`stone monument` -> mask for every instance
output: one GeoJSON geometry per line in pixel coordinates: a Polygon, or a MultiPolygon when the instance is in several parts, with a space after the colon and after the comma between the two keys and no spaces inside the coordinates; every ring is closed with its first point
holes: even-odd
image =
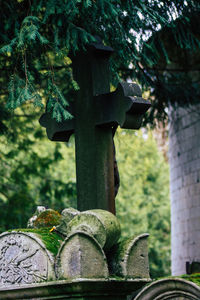
{"type": "MultiPolygon", "coordinates": [[[[48,137],[52,140],[61,141],[67,141],[72,133],[75,133],[78,204],[78,210],[72,209],[65,209],[61,214],[50,209],[38,208],[35,214],[28,222],[28,229],[22,229],[6,232],[0,235],[0,299],[32,299],[107,300],[118,300],[133,299],[138,300],[163,299],[178,299],[174,293],[172,298],[166,298],[162,289],[150,285],[139,294],[140,289],[150,282],[147,244],[148,234],[143,234],[133,237],[125,241],[120,241],[120,225],[115,215],[113,130],[118,126],[131,129],[138,129],[141,124],[143,114],[149,108],[150,103],[142,99],[140,88],[136,84],[120,83],[115,92],[110,92],[109,69],[108,60],[113,50],[99,42],[88,47],[87,51],[78,53],[72,58],[74,76],[79,85],[80,89],[76,96],[75,102],[70,104],[70,110],[74,116],[73,120],[58,123],[52,119],[49,113],[44,113],[39,122],[46,128],[48,137]],[[153,288],[154,298],[150,297],[153,288]]],[[[186,284],[186,289],[191,290],[190,294],[194,300],[200,289],[195,286],[191,287],[186,284]]],[[[176,290],[176,280],[172,288],[176,290]]]]}
{"type": "Polygon", "coordinates": [[[48,209],[40,212],[34,220],[31,226],[29,220],[28,225],[32,228],[15,230],[1,234],[0,237],[0,299],[82,299],[86,300],[93,299],[101,299],[120,300],[124,299],[134,291],[139,289],[150,281],[149,272],[147,242],[148,234],[144,234],[130,239],[126,241],[120,242],[120,225],[116,217],[110,212],[99,209],[90,210],[82,212],[72,209],[65,209],[61,215],[60,222],[57,226],[53,226],[49,220],[49,214],[54,215],[53,210],[48,209]],[[48,216],[48,223],[44,220],[48,216]],[[46,228],[43,224],[48,224],[46,228]]]}
{"type": "Polygon", "coordinates": [[[142,94],[138,85],[133,83],[120,82],[115,92],[110,92],[110,83],[109,58],[113,52],[112,48],[105,46],[100,42],[93,44],[88,47],[87,51],[81,51],[72,57],[73,73],[80,89],[76,94],[75,101],[70,103],[69,110],[75,118],[59,123],[52,119],[51,114],[47,112],[41,117],[40,124],[46,128],[48,139],[55,141],[68,141],[72,133],[75,134],[76,164],[77,190],[77,206],[80,211],[91,209],[103,209],[115,213],[114,171],[113,131],[119,126],[123,128],[132,129],[139,129],[144,114],[150,106],[150,102],[142,98],[142,94]]]}
{"type": "Polygon", "coordinates": [[[120,225],[116,217],[110,212],[98,209],[81,212],[73,209],[65,209],[61,214],[60,222],[57,226],[53,226],[43,227],[43,223],[47,224],[45,217],[49,215],[49,211],[53,214],[53,210],[47,210],[46,214],[42,210],[33,222],[31,228],[15,230],[1,234],[0,239],[0,299],[46,299],[93,300],[99,299],[116,300],[167,300],[187,299],[196,300],[200,299],[200,287],[183,279],[174,278],[159,280],[150,284],[147,242],[148,234],[143,234],[120,242],[120,225]]]}

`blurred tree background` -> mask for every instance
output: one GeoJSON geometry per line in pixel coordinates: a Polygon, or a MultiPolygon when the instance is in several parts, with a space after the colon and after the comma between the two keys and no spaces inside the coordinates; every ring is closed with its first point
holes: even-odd
{"type": "Polygon", "coordinates": [[[26,227],[27,220],[33,213],[37,205],[43,205],[60,211],[65,207],[76,205],[75,175],[74,150],[74,145],[73,141],[67,144],[55,143],[50,143],[46,136],[45,132],[40,126],[38,120],[39,115],[34,113],[27,107],[24,112],[19,108],[13,116],[8,119],[5,123],[9,128],[6,134],[0,135],[0,158],[1,162],[0,167],[0,230],[3,231],[12,228],[26,227]]]}
{"type": "Polygon", "coordinates": [[[121,184],[116,202],[117,214],[121,223],[123,237],[127,237],[147,231],[150,235],[149,240],[149,252],[151,275],[153,278],[170,274],[170,212],[169,189],[169,169],[168,164],[164,158],[163,154],[158,149],[158,147],[151,131],[145,132],[141,130],[134,132],[122,130],[118,130],[116,140],[117,157],[120,175],[121,184]]]}

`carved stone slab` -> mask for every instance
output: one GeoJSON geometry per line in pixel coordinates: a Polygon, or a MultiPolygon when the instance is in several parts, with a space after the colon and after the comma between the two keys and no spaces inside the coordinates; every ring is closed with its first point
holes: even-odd
{"type": "Polygon", "coordinates": [[[108,268],[106,258],[104,253],[101,247],[97,241],[91,236],[87,233],[83,232],[75,232],[64,241],[60,249],[56,258],[56,274],[58,279],[86,278],[104,278],[108,277],[108,268]]]}
{"type": "Polygon", "coordinates": [[[55,278],[53,266],[53,258],[51,254],[46,250],[44,245],[40,239],[36,235],[28,233],[20,232],[7,232],[0,235],[0,287],[3,286],[18,284],[29,284],[41,282],[54,279],[55,278]]]}
{"type": "Polygon", "coordinates": [[[127,278],[149,278],[149,271],[148,250],[147,239],[150,234],[142,234],[134,238],[124,241],[113,247],[107,255],[109,263],[110,273],[115,275],[120,276],[127,278]]]}

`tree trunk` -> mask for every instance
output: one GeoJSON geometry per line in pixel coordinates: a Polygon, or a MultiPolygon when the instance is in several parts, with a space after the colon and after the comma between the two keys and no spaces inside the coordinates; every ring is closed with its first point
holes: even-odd
{"type": "Polygon", "coordinates": [[[171,225],[172,235],[171,239],[172,247],[172,275],[186,274],[186,262],[200,262],[200,106],[196,105],[186,109],[180,108],[174,109],[170,111],[169,147],[170,175],[171,208],[171,225]]]}

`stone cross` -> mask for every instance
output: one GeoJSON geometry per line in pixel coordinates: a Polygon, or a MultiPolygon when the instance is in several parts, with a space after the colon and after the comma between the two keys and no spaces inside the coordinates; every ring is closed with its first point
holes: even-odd
{"type": "Polygon", "coordinates": [[[55,141],[68,141],[72,133],[75,133],[76,165],[77,189],[77,206],[80,211],[91,209],[103,209],[115,213],[114,173],[113,129],[113,127],[119,126],[123,128],[132,129],[138,129],[141,125],[143,115],[150,106],[150,102],[146,101],[142,98],[141,91],[138,85],[125,82],[118,85],[116,91],[110,93],[109,62],[109,58],[113,51],[113,49],[99,42],[89,46],[87,51],[81,51],[72,57],[73,75],[80,88],[75,97],[75,101],[70,104],[70,110],[75,118],[59,123],[52,119],[50,113],[45,113],[40,119],[40,124],[46,128],[49,139],[55,141]]]}

